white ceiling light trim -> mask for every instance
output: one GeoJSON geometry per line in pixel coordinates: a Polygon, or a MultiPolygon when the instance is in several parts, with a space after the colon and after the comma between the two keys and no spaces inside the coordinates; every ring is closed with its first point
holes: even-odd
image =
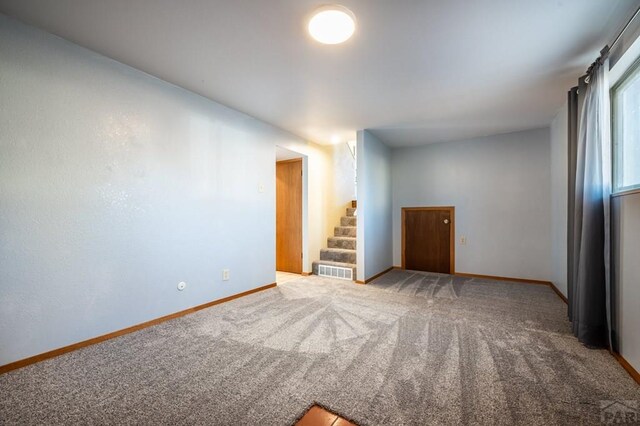
{"type": "Polygon", "coordinates": [[[331,45],[343,43],[352,37],[356,28],[356,22],[355,15],[348,9],[340,5],[325,5],[315,10],[307,25],[308,31],[312,38],[321,43],[331,45]]]}

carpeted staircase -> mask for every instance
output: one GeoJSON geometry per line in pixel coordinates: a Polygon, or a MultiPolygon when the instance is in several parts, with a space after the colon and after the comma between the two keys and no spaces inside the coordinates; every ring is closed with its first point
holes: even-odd
{"type": "Polygon", "coordinates": [[[313,263],[313,273],[318,275],[318,265],[323,265],[340,267],[352,269],[354,280],[356,276],[356,228],[357,224],[356,209],[356,202],[352,201],[352,207],[346,209],[346,216],[341,217],[340,226],[334,227],[334,236],[328,238],[328,248],[320,250],[320,260],[313,263]]]}

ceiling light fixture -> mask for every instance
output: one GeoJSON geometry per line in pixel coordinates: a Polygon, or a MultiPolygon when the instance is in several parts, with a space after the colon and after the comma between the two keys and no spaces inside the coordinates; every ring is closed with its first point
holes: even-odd
{"type": "Polygon", "coordinates": [[[342,43],[348,40],[354,34],[356,27],[356,21],[355,16],[348,8],[338,5],[327,5],[321,7],[314,11],[313,15],[308,23],[308,30],[310,35],[320,43],[333,45],[342,43]]]}

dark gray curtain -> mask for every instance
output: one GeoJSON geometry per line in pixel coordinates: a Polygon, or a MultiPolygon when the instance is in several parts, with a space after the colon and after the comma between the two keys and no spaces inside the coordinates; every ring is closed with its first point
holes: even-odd
{"type": "Polygon", "coordinates": [[[579,86],[569,91],[569,184],[568,281],[569,317],[572,322],[573,332],[583,344],[593,347],[612,347],[612,321],[610,273],[610,211],[611,173],[610,110],[608,72],[608,61],[605,54],[595,62],[587,76],[579,80],[579,86]]]}
{"type": "MultiPolygon", "coordinates": [[[[568,194],[567,241],[567,265],[568,301],[574,300],[573,291],[574,283],[574,279],[577,274],[575,269],[574,254],[574,246],[575,242],[574,233],[575,211],[575,189],[578,129],[579,105],[581,105],[583,99],[579,99],[579,92],[585,93],[586,85],[584,85],[584,89],[580,91],[578,86],[571,89],[568,93],[568,194]]],[[[568,315],[571,320],[573,315],[572,303],[568,303],[568,315]]]]}

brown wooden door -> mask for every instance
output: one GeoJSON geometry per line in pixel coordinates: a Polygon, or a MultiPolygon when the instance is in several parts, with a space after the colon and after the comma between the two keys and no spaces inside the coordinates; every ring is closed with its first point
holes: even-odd
{"type": "Polygon", "coordinates": [[[403,268],[407,269],[451,274],[455,272],[454,261],[454,207],[442,207],[440,208],[402,208],[402,254],[403,268]]]}
{"type": "Polygon", "coordinates": [[[297,273],[302,273],[302,159],[281,161],[276,163],[276,270],[297,273]]]}

